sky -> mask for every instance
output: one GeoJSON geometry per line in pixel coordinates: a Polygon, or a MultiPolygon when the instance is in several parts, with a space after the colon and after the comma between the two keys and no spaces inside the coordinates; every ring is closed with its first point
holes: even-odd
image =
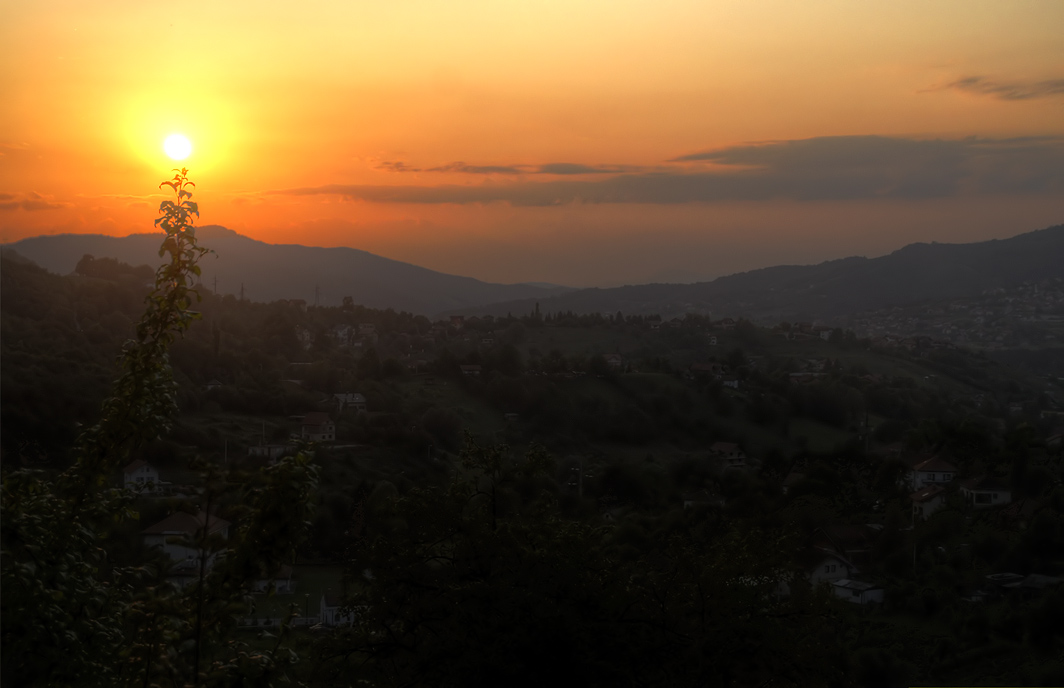
{"type": "Polygon", "coordinates": [[[586,1],[250,1],[159,3],[119,0],[8,0],[0,9],[0,242],[53,233],[126,234],[151,231],[163,193],[157,187],[175,165],[188,166],[205,224],[219,224],[265,242],[349,247],[451,273],[497,282],[547,282],[577,286],[699,280],[775,264],[802,264],[854,255],[879,256],[916,241],[963,242],[1002,238],[1064,222],[1064,3],[1058,0],[964,1],[720,0],[586,1]],[[161,142],[176,131],[192,140],[193,155],[178,164],[166,158],[161,142]]]}

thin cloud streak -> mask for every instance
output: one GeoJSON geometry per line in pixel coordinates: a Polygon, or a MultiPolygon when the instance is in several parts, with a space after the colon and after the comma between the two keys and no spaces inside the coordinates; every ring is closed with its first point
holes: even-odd
{"type": "Polygon", "coordinates": [[[613,174],[643,171],[644,167],[628,165],[602,165],[596,166],[574,163],[562,162],[537,165],[526,164],[504,165],[473,165],[462,162],[453,162],[445,165],[427,168],[415,167],[403,161],[383,161],[375,167],[385,171],[401,173],[418,173],[423,172],[468,174],[477,175],[551,175],[562,176],[604,174],[613,174]]]}
{"type": "Polygon", "coordinates": [[[1064,190],[1064,139],[1055,137],[1004,139],[919,140],[874,136],[844,136],[741,145],[689,154],[669,161],[688,165],[670,170],[620,174],[599,180],[520,181],[474,185],[330,185],[272,191],[267,193],[295,196],[331,195],[377,203],[452,204],[506,202],[516,206],[552,206],[577,202],[600,203],[663,204],[782,199],[805,201],[829,201],[875,199],[928,199],[974,195],[1059,193],[1064,190]],[[713,169],[702,169],[697,163],[712,163],[713,169]]]}
{"type": "Polygon", "coordinates": [[[942,89],[950,89],[970,93],[989,96],[1000,100],[1011,101],[1019,101],[1064,96],[1064,79],[1054,79],[1031,82],[1006,82],[994,81],[982,76],[969,76],[957,80],[946,85],[942,89]]]}

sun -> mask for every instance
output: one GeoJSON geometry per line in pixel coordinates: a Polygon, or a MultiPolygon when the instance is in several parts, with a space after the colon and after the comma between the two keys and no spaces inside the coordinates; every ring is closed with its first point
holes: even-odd
{"type": "Polygon", "coordinates": [[[183,160],[191,154],[192,150],[192,145],[190,140],[184,135],[175,133],[167,137],[163,144],[163,149],[170,158],[174,160],[183,160]]]}

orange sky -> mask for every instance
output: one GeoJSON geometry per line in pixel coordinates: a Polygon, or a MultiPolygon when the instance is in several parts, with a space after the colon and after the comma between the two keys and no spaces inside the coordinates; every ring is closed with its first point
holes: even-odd
{"type": "Polygon", "coordinates": [[[196,147],[186,163],[199,186],[203,220],[270,242],[352,246],[431,268],[496,281],[550,281],[575,285],[698,279],[765,265],[887,252],[913,240],[966,241],[1008,236],[1064,221],[1064,2],[695,1],[611,2],[188,2],[178,6],[135,1],[36,1],[5,3],[0,14],[0,241],[60,231],[123,234],[150,230],[159,198],[155,187],[173,165],[160,149],[166,134],[183,131],[196,147]]]}

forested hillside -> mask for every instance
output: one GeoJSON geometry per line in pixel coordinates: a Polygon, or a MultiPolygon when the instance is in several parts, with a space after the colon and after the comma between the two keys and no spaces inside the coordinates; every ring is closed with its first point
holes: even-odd
{"type": "MultiPolygon", "coordinates": [[[[173,432],[140,449],[138,456],[157,468],[174,493],[140,500],[141,529],[194,499],[177,494],[206,462],[231,471],[261,467],[266,446],[296,447],[310,413],[335,421],[335,438],[314,445],[322,476],[309,536],[298,552],[294,591],[256,598],[254,622],[275,625],[293,603],[301,616],[325,615],[327,597],[347,602],[355,623],[318,634],[297,629],[284,637],[303,658],[290,675],[320,686],[363,680],[392,684],[477,685],[579,680],[594,685],[852,685],[1054,683],[1064,682],[1064,636],[1056,620],[1064,611],[1064,501],[1059,385],[925,337],[882,349],[847,332],[791,322],[764,329],[743,320],[539,312],[440,320],[359,306],[355,294],[340,307],[318,308],[295,302],[256,303],[206,294],[197,307],[204,316],[171,349],[181,408],[173,432]],[[927,508],[912,481],[918,466],[932,459],[952,468],[927,508]],[[983,508],[964,490],[973,481],[991,481],[1010,495],[1004,506],[983,508]],[[841,597],[839,581],[857,580],[882,597],[866,606],[841,597]]],[[[3,464],[62,468],[78,422],[92,421],[113,375],[113,361],[143,305],[143,271],[117,263],[83,260],[78,275],[58,276],[5,254],[2,267],[3,464]]],[[[114,535],[114,557],[131,563],[150,555],[133,528],[114,535]]],[[[223,501],[219,514],[238,522],[240,510],[223,501]]],[[[241,631],[254,647],[257,630],[241,631]]]]}

